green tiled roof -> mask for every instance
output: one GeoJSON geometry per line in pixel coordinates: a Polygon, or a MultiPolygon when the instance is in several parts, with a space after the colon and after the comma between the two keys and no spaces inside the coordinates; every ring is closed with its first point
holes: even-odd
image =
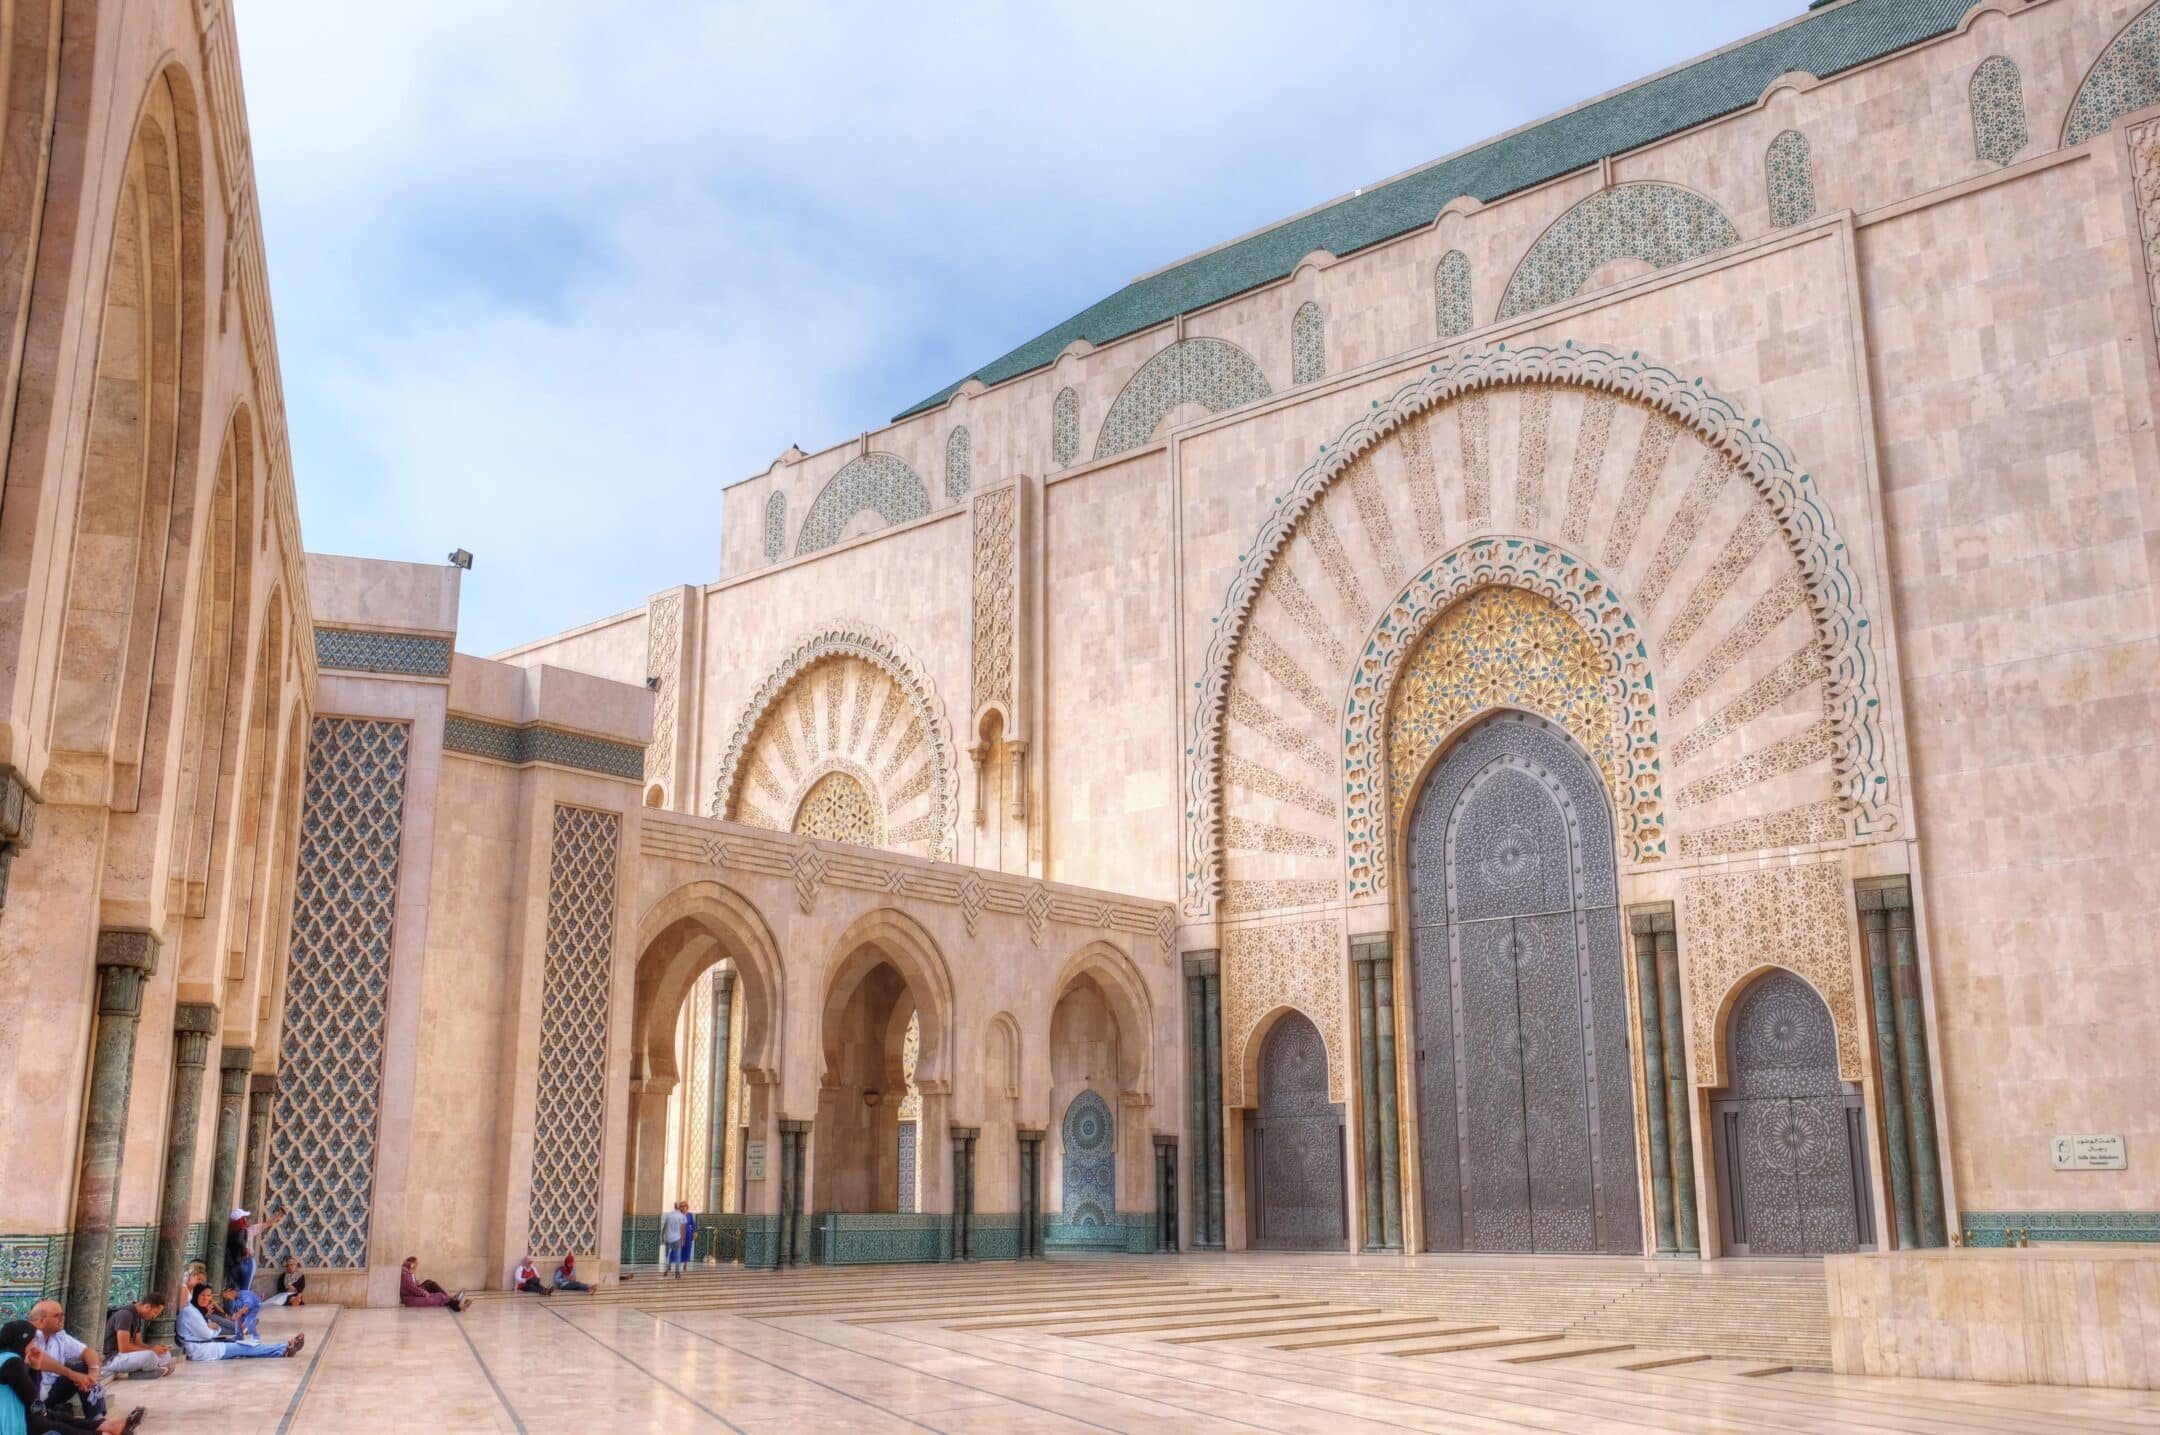
{"type": "MultiPolygon", "coordinates": [[[[1806,13],[1795,21],[1719,53],[1137,281],[979,369],[972,376],[989,386],[1049,364],[1076,338],[1101,345],[1288,275],[1305,255],[1320,249],[1342,256],[1427,225],[1452,199],[1469,194],[1486,203],[1753,104],[1772,80],[1791,71],[1826,77],[1952,30],[1974,0],[1850,0],[1806,13]]],[[[964,378],[896,416],[902,418],[946,401],[964,378]]]]}

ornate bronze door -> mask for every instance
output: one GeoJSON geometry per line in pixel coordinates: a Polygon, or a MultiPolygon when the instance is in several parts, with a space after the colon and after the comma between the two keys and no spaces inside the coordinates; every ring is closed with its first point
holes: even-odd
{"type": "Polygon", "coordinates": [[[1774,970],[1757,979],[1740,997],[1727,1026],[1729,1094],[1711,1104],[1720,1179],[1719,1198],[1724,1250],[1731,1255],[1817,1255],[1873,1248],[1860,1100],[1838,1077],[1834,1026],[1827,1007],[1805,980],[1788,971],[1774,970]]]}
{"type": "Polygon", "coordinates": [[[1261,1050],[1259,1106],[1246,1124],[1246,1156],[1251,1217],[1250,1241],[1256,1248],[1339,1249],[1347,1240],[1342,1111],[1329,1101],[1325,1044],[1316,1026],[1302,1015],[1291,1011],[1278,1020],[1261,1050]]]}
{"type": "Polygon", "coordinates": [[[1405,858],[1410,898],[1425,1244],[1433,1250],[1636,1253],[1642,1248],[1613,823],[1602,782],[1589,762],[1560,730],[1528,714],[1501,711],[1470,730],[1431,773],[1414,806],[1405,858]]]}

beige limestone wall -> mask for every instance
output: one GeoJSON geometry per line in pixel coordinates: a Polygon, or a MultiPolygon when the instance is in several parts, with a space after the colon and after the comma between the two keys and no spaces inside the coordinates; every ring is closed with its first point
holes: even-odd
{"type": "Polygon", "coordinates": [[[1862,231],[1868,330],[1889,517],[1944,1086],[1958,1137],[1953,1156],[1963,1206],[1986,1211],[2160,1208],[2160,1171],[2135,1155],[2127,1172],[2053,1172],[2048,1139],[2059,1132],[2121,1132],[2133,1152],[2160,1144],[2160,1064],[2149,1036],[2160,1005],[2160,967],[2154,963],[2156,825],[2150,811],[2160,780],[2151,745],[2160,703],[2151,517],[2160,479],[2153,452],[2151,319],[2124,201],[2129,182],[2120,141],[2113,135],[2056,165],[1893,218],[1862,231]]]}
{"type": "Polygon", "coordinates": [[[617,682],[643,686],[647,674],[646,613],[640,609],[496,654],[497,661],[523,667],[545,664],[611,679],[617,682]]]}

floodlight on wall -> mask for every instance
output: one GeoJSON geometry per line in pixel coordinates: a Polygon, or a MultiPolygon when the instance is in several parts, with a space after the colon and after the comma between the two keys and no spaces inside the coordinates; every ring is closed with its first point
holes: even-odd
{"type": "Polygon", "coordinates": [[[645,687],[651,691],[658,691],[661,685],[662,679],[658,674],[649,674],[645,679],[645,687]]]}
{"type": "Polygon", "coordinates": [[[448,562],[461,570],[471,570],[473,563],[473,555],[470,551],[459,548],[451,551],[447,556],[448,562]]]}

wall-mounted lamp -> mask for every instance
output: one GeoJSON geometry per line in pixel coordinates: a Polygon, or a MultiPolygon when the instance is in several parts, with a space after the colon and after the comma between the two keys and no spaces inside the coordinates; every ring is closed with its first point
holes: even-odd
{"type": "Polygon", "coordinates": [[[863,1099],[866,1107],[875,1108],[881,1103],[881,1093],[874,1089],[864,1090],[863,1099]]]}
{"type": "Polygon", "coordinates": [[[459,548],[451,551],[447,556],[448,562],[461,570],[471,570],[473,563],[473,555],[470,551],[459,548]]]}
{"type": "Polygon", "coordinates": [[[661,685],[662,680],[660,676],[655,674],[649,674],[645,679],[645,687],[651,691],[658,691],[661,685]]]}

